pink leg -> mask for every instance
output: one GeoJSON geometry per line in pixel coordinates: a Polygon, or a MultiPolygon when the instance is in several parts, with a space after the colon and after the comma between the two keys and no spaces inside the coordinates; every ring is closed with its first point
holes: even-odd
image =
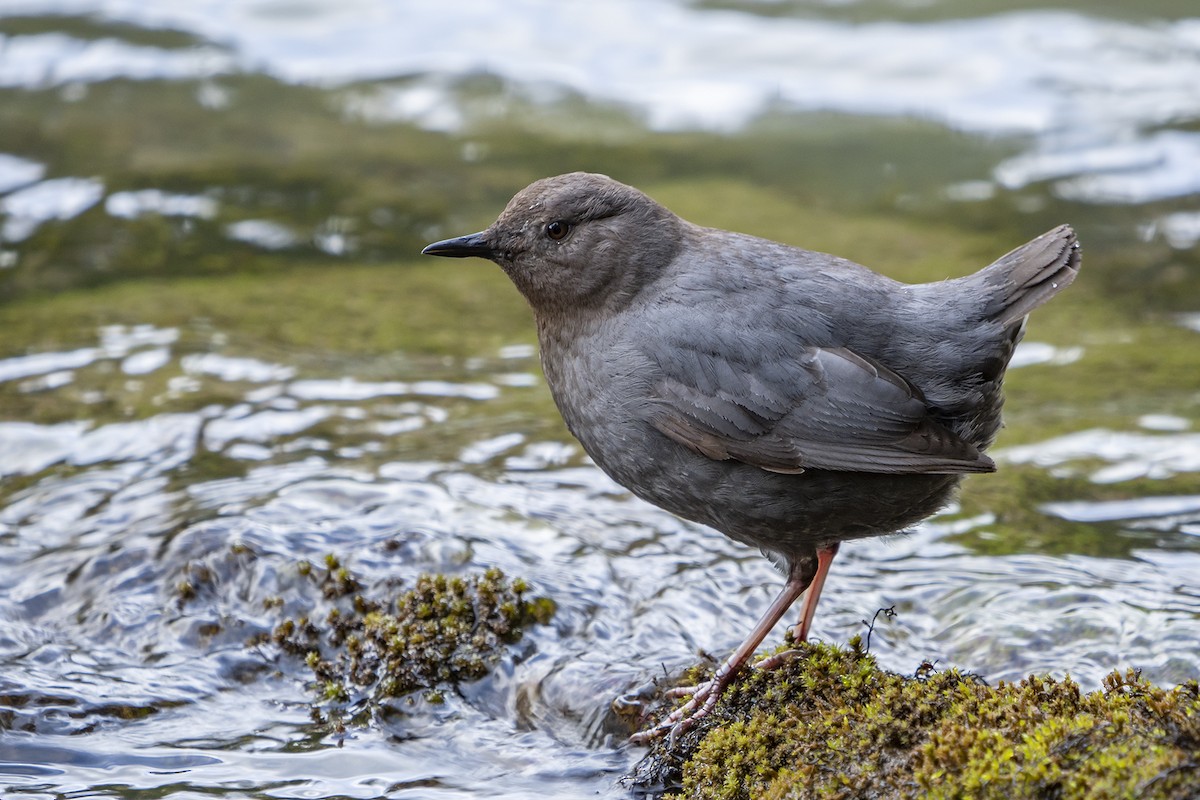
{"type": "Polygon", "coordinates": [[[818,563],[816,573],[806,592],[802,603],[800,620],[791,630],[794,641],[801,643],[806,641],[820,596],[831,564],[839,549],[839,542],[827,547],[818,549],[817,554],[818,563]]]}
{"type": "MultiPolygon", "coordinates": [[[[805,593],[801,608],[801,616],[796,625],[789,629],[793,642],[800,644],[806,640],[824,582],[830,566],[840,546],[836,543],[832,546],[817,550],[817,568],[814,578],[805,593]]],[[[754,665],[756,669],[769,670],[776,669],[797,655],[798,651],[793,648],[762,659],[754,665]]]]}
{"type": "Polygon", "coordinates": [[[786,583],[778,595],[742,643],[718,669],[712,680],[698,687],[689,702],[675,711],[658,725],[631,737],[630,741],[636,744],[644,744],[670,731],[674,737],[691,727],[711,710],[723,690],[738,672],[745,665],[768,634],[798,598],[814,580],[813,566],[810,557],[791,565],[786,583]]]}

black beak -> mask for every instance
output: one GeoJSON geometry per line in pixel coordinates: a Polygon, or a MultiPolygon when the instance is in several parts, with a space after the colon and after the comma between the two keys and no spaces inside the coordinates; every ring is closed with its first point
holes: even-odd
{"type": "Polygon", "coordinates": [[[493,249],[485,237],[485,232],[481,232],[464,236],[438,241],[427,246],[422,250],[422,254],[427,255],[461,258],[475,256],[490,259],[493,255],[493,249]]]}

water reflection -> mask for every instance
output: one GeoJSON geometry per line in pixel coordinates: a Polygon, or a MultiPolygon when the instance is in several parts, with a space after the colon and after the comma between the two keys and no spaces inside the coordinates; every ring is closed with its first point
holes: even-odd
{"type": "Polygon", "coordinates": [[[1029,446],[1006,448],[998,456],[1009,463],[1032,463],[1042,467],[1052,467],[1074,463],[1094,464],[1098,461],[1109,464],[1089,473],[1091,480],[1100,483],[1122,482],[1142,477],[1165,479],[1181,473],[1200,473],[1200,434],[1188,433],[1165,434],[1095,429],[1082,431],[1029,446]]]}
{"type": "Polygon", "coordinates": [[[96,179],[68,178],[52,179],[17,190],[0,199],[0,213],[4,218],[3,225],[0,229],[0,241],[15,242],[28,238],[40,224],[50,220],[67,220],[73,218],[97,203],[104,195],[104,185],[96,179]]]}

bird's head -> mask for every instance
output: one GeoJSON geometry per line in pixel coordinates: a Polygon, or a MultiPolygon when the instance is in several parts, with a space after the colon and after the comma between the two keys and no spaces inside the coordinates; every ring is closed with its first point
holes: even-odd
{"type": "Polygon", "coordinates": [[[432,243],[422,250],[423,254],[453,257],[479,256],[494,261],[507,273],[537,313],[565,312],[626,302],[649,283],[670,263],[680,245],[680,219],[638,190],[601,175],[576,172],[537,181],[515,195],[495,222],[483,232],[432,243]]]}

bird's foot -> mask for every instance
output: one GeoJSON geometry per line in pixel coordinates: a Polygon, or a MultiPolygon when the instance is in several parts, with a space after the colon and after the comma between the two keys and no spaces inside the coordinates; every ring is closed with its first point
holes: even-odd
{"type": "Polygon", "coordinates": [[[712,680],[693,686],[677,687],[664,693],[666,697],[675,699],[691,695],[691,699],[657,724],[630,737],[630,742],[636,745],[646,745],[663,736],[669,736],[669,744],[673,747],[678,738],[692,728],[712,710],[725,687],[731,682],[736,670],[728,669],[723,665],[712,680]]]}
{"type": "MultiPolygon", "coordinates": [[[[690,700],[656,725],[631,736],[629,741],[636,745],[646,745],[663,736],[669,736],[672,747],[677,738],[692,728],[712,710],[723,691],[735,675],[736,670],[726,669],[724,664],[712,680],[696,685],[675,687],[662,693],[665,698],[674,699],[690,696],[690,700]]],[[[754,664],[752,669],[765,671],[777,669],[802,654],[800,649],[789,649],[764,658],[754,664]]]]}
{"type": "Polygon", "coordinates": [[[757,670],[767,671],[779,668],[792,660],[801,654],[801,650],[793,648],[773,654],[753,664],[753,668],[757,670]]]}
{"type": "Polygon", "coordinates": [[[693,696],[699,692],[706,686],[708,682],[705,683],[675,687],[668,689],[662,693],[663,697],[669,699],[679,699],[684,697],[693,696]]]}

